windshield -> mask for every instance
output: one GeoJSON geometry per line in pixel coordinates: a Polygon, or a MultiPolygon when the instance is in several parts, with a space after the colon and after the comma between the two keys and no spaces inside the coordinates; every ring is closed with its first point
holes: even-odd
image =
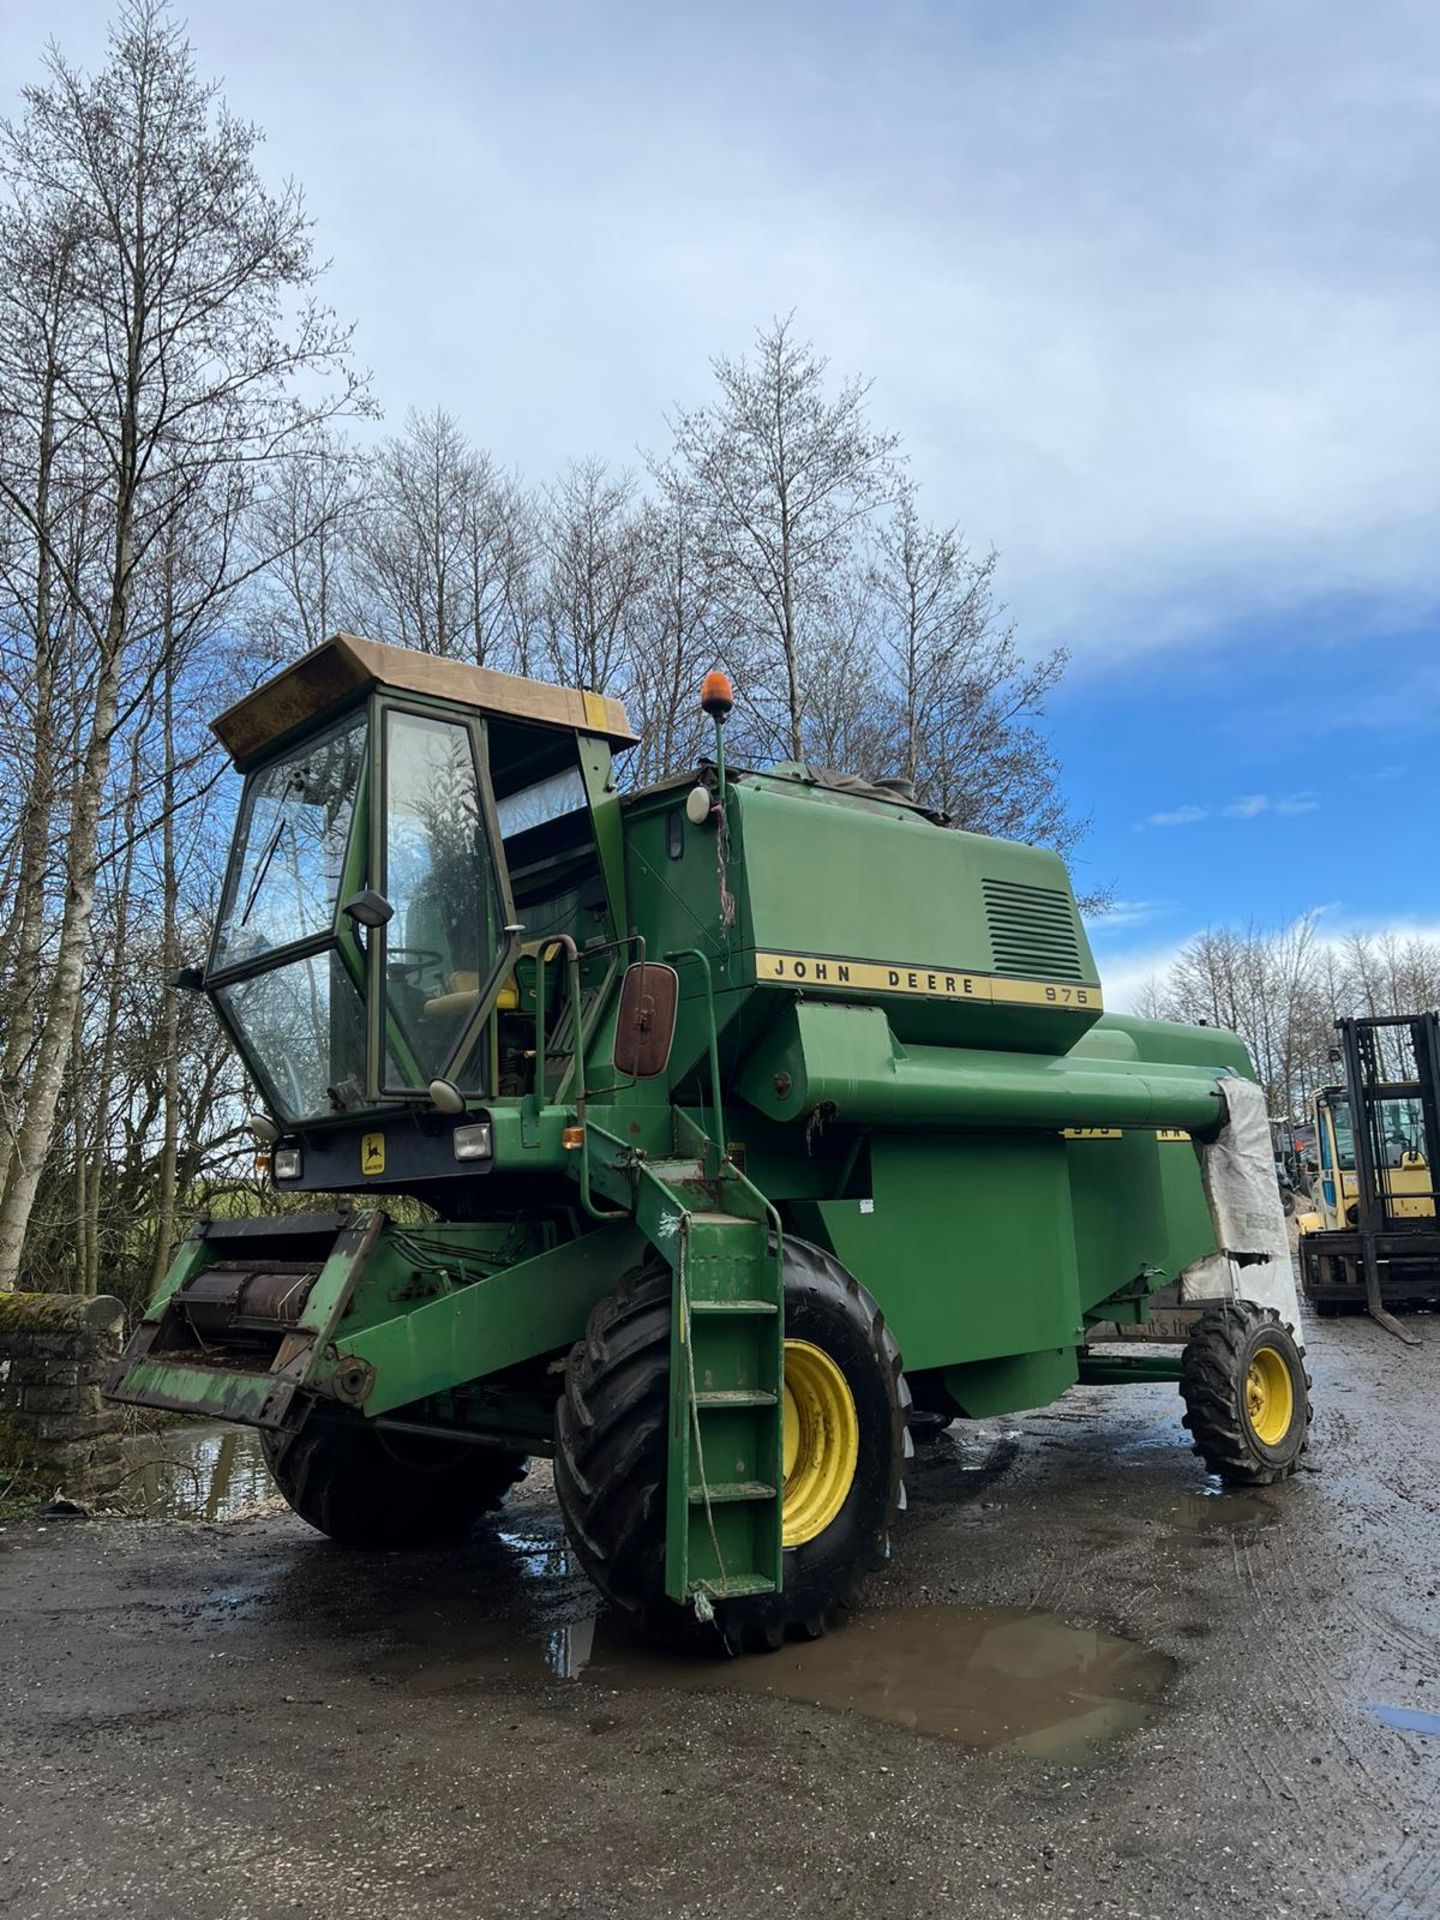
{"type": "MultiPolygon", "coordinates": [[[[1400,1097],[1377,1102],[1381,1153],[1379,1165],[1386,1168],[1399,1168],[1409,1160],[1423,1155],[1425,1139],[1423,1111],[1418,1097],[1400,1097]]],[[[1333,1106],[1337,1161],[1341,1171],[1353,1171],[1356,1165],[1352,1124],[1348,1100],[1337,1100],[1333,1106]]]]}
{"type": "Polygon", "coordinates": [[[1419,1098],[1394,1098],[1381,1103],[1381,1134],[1385,1166],[1395,1168],[1424,1155],[1425,1135],[1423,1112],[1419,1098]]]}
{"type": "Polygon", "coordinates": [[[333,948],[263,971],[216,991],[217,1005],[246,1041],[263,1089],[278,1115],[288,1122],[300,1122],[364,1106],[365,1024],[363,1003],[338,950],[333,948]]]}
{"type": "Polygon", "coordinates": [[[250,775],[242,803],[233,857],[211,965],[214,973],[246,964],[305,939],[330,932],[333,923],[355,798],[365,751],[366,719],[363,711],[339,727],[296,748],[250,775]]]}

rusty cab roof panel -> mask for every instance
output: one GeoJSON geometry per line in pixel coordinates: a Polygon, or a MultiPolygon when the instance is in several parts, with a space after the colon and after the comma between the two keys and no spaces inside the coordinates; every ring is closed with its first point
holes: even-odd
{"type": "Polygon", "coordinates": [[[557,729],[601,736],[618,750],[639,740],[619,702],[597,693],[570,689],[339,633],[226,710],[211,726],[237,766],[245,767],[280,739],[351,703],[377,685],[557,729]]]}

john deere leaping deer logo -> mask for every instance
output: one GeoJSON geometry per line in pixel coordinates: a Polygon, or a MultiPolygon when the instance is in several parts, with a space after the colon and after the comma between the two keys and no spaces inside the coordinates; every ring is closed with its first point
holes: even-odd
{"type": "Polygon", "coordinates": [[[374,1176],[384,1173],[386,1163],[385,1136],[380,1132],[370,1132],[361,1137],[361,1171],[364,1176],[374,1176]]]}

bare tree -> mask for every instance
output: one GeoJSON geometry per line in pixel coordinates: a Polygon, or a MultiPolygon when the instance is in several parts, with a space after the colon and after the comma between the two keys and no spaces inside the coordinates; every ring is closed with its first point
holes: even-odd
{"type": "Polygon", "coordinates": [[[644,549],[643,586],[631,629],[626,695],[630,718],[641,734],[641,743],[625,764],[626,777],[640,785],[699,763],[706,750],[710,729],[698,706],[698,690],[706,670],[728,656],[734,635],[721,580],[707,541],[704,508],[671,469],[658,473],[658,497],[642,511],[638,535],[644,549]]]}
{"type": "MultiPolygon", "coordinates": [[[[81,567],[38,507],[34,477],[0,467],[0,505],[42,554],[75,620],[83,709],[65,830],[64,901],[46,1000],[0,1217],[0,1288],[14,1284],[71,1054],[95,897],[99,827],[114,739],[125,720],[139,580],[202,493],[217,502],[222,573],[206,589],[220,592],[232,579],[238,514],[256,477],[287,446],[360,397],[346,364],[349,334],[308,297],[318,271],[299,189],[266,190],[255,167],[256,129],[235,119],[197,75],[188,42],[157,0],[135,0],[121,9],[103,69],[87,77],[51,49],[48,85],[26,89],[22,120],[0,126],[0,163],[10,196],[0,216],[0,281],[15,275],[32,288],[56,276],[75,335],[53,381],[54,441],[65,448],[94,533],[95,563],[81,567]]],[[[6,330],[0,388],[34,396],[45,385],[45,361],[6,330]]]]}
{"type": "Polygon", "coordinates": [[[629,644],[647,582],[648,555],[633,475],[612,472],[603,461],[585,460],[573,463],[543,497],[538,531],[545,573],[538,608],[544,663],[550,672],[569,685],[624,694],[629,644]]]}
{"type": "Polygon", "coordinates": [[[362,463],[354,449],[332,432],[323,430],[291,448],[274,466],[256,497],[247,528],[251,549],[264,560],[251,599],[247,623],[266,665],[273,666],[314,648],[355,621],[358,594],[354,582],[354,552],[360,508],[362,463]]]}
{"type": "Polygon", "coordinates": [[[532,506],[515,480],[499,471],[488,453],[473,446],[451,414],[438,409],[428,414],[410,413],[404,432],[385,441],[356,471],[357,505],[351,524],[350,575],[358,624],[377,637],[424,651],[506,669],[520,657],[536,541],[532,506]]]}
{"type": "Polygon", "coordinates": [[[1048,697],[1063,675],[1068,656],[1060,649],[1029,659],[1020,654],[1014,628],[993,596],[997,554],[972,557],[956,527],[928,527],[921,521],[913,496],[907,494],[878,536],[873,566],[878,645],[890,669],[895,768],[914,784],[918,796],[963,828],[1046,844],[1068,853],[1086,826],[1071,817],[1061,789],[1059,764],[1038,726],[1048,697]]]}
{"type": "Polygon", "coordinates": [[[807,648],[821,639],[827,596],[873,514],[899,493],[898,437],[873,428],[868,418],[869,383],[851,378],[833,392],[827,380],[828,362],[794,337],[792,315],[758,333],[753,354],[711,362],[720,395],[708,406],[679,412],[673,422],[673,460],[708,506],[713,543],[734,617],[757,644],[758,679],[751,684],[755,721],[795,760],[806,758],[805,663],[807,648]]]}
{"type": "Polygon", "coordinates": [[[1149,1017],[1201,1021],[1237,1032],[1244,1039],[1275,1114],[1301,1118],[1318,1088],[1335,1081],[1338,1071],[1329,1056],[1335,1044],[1335,1019],[1345,1014],[1412,1013],[1440,1005],[1440,942],[1390,933],[1323,939],[1315,916],[1306,916],[1275,930],[1218,928],[1205,931],[1187,944],[1164,975],[1146,984],[1139,1010],[1149,1017]]]}

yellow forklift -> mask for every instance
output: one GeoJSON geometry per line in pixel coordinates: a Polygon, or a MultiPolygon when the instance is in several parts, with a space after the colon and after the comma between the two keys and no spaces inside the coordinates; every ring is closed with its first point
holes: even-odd
{"type": "Polygon", "coordinates": [[[1346,1017],[1336,1022],[1340,1043],[1330,1057],[1344,1068],[1344,1084],[1323,1088],[1316,1098],[1314,1208],[1298,1218],[1301,1279],[1306,1298],[1322,1314],[1362,1308],[1409,1345],[1419,1339],[1387,1310],[1395,1304],[1424,1305],[1440,1300],[1440,1227],[1437,1223],[1435,1170],[1440,1167],[1440,1016],[1433,1011],[1419,1015],[1346,1017]]]}

